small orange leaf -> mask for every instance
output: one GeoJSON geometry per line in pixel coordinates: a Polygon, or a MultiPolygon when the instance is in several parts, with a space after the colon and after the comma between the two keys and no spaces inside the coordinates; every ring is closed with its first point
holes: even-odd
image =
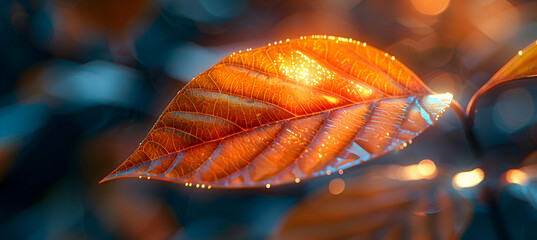
{"type": "Polygon", "coordinates": [[[390,55],[358,41],[337,37],[313,36],[292,40],[280,41],[265,47],[232,54],[191,81],[171,102],[141,145],[127,160],[102,181],[123,177],[144,177],[197,185],[205,184],[212,187],[271,186],[335,172],[381,156],[395,149],[401,148],[434,123],[452,100],[452,94],[433,95],[423,83],[407,68],[390,55]]]}
{"type": "Polygon", "coordinates": [[[313,240],[330,239],[458,239],[468,225],[472,211],[471,204],[450,186],[448,179],[441,175],[433,179],[416,178],[415,180],[404,175],[398,177],[396,173],[413,167],[418,172],[418,164],[406,166],[391,165],[387,166],[376,166],[365,173],[349,179],[345,180],[344,189],[339,192],[328,191],[324,188],[308,197],[289,211],[274,235],[273,239],[309,239],[313,240]]]}
{"type": "Polygon", "coordinates": [[[497,86],[511,81],[529,78],[537,76],[537,40],[524,49],[517,52],[517,54],[506,64],[484,85],[474,94],[467,107],[466,112],[466,116],[468,116],[469,124],[473,125],[476,107],[478,102],[484,93],[497,86]]]}

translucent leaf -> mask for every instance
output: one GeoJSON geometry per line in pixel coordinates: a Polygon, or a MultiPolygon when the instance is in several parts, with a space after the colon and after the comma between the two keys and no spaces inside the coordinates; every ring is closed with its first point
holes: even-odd
{"type": "Polygon", "coordinates": [[[470,101],[466,110],[466,114],[469,118],[470,124],[473,124],[477,104],[481,97],[492,88],[505,83],[515,80],[523,79],[537,76],[537,41],[535,41],[525,48],[525,49],[518,51],[517,55],[514,57],[506,64],[484,85],[475,93],[470,101]]]}
{"type": "Polygon", "coordinates": [[[450,93],[435,95],[409,70],[392,56],[360,42],[343,38],[320,36],[314,36],[280,42],[265,47],[232,54],[191,81],[171,102],[140,146],[128,159],[102,181],[123,177],[146,177],[202,186],[223,187],[268,186],[317,176],[347,168],[383,155],[395,149],[401,148],[434,123],[453,99],[450,93]]]}
{"type": "Polygon", "coordinates": [[[345,180],[344,190],[336,196],[325,188],[313,194],[290,210],[275,234],[274,239],[309,239],[313,240],[330,239],[458,239],[464,231],[470,220],[472,209],[470,204],[451,187],[449,179],[439,177],[430,179],[419,177],[420,170],[418,165],[403,166],[391,165],[369,170],[367,174],[361,174],[355,177],[345,180]]]}

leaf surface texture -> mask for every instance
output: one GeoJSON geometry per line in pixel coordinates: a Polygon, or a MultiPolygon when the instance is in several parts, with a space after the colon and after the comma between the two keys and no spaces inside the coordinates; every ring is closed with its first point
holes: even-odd
{"type": "Polygon", "coordinates": [[[313,36],[278,42],[256,49],[232,54],[194,79],[177,94],[135,152],[103,181],[121,177],[148,177],[182,183],[193,183],[216,187],[238,187],[275,185],[325,174],[347,168],[383,155],[406,144],[434,123],[452,100],[451,94],[434,94],[420,81],[418,77],[391,55],[358,41],[337,37],[313,36]]]}

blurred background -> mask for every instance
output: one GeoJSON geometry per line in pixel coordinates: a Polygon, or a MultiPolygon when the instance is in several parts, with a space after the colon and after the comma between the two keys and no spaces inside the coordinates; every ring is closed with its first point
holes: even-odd
{"type": "MultiPolygon", "coordinates": [[[[395,55],[437,92],[450,91],[464,107],[474,92],[522,48],[537,40],[537,2],[518,0],[260,0],[52,0],[3,0],[0,6],[0,239],[255,239],[280,238],[290,212],[314,215],[304,204],[322,194],[342,195],[354,185],[362,186],[379,180],[375,178],[355,179],[366,172],[385,178],[393,178],[394,172],[377,170],[416,164],[427,158],[433,161],[439,173],[434,182],[452,188],[448,195],[456,198],[463,197],[469,204],[467,220],[455,217],[447,220],[464,239],[537,239],[537,211],[534,206],[537,186],[532,180],[537,174],[529,170],[537,160],[537,85],[529,81],[508,85],[487,94],[479,105],[475,134],[484,154],[479,157],[474,154],[453,111],[447,111],[437,124],[405,149],[337,175],[269,189],[217,190],[198,189],[154,180],[122,179],[100,184],[96,184],[130,155],[177,92],[194,77],[234,51],[260,47],[269,42],[306,35],[321,34],[349,37],[362,41],[395,55]],[[456,173],[476,168],[484,170],[476,178],[485,180],[475,186],[452,183],[452,178],[456,173]]],[[[435,211],[390,211],[403,219],[408,215],[432,215],[453,210],[434,198],[429,205],[435,211]]],[[[367,197],[376,195],[369,193],[355,201],[363,207],[373,203],[367,197]]],[[[395,239],[413,239],[403,232],[393,234],[395,239]]],[[[342,221],[339,227],[352,228],[352,223],[342,221]]],[[[399,181],[412,181],[403,176],[399,181]]],[[[431,229],[421,229],[426,235],[431,229]]]]}

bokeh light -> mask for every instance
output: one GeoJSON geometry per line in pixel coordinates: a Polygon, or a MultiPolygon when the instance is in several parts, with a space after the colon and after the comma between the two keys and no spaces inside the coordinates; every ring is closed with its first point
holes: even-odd
{"type": "Polygon", "coordinates": [[[508,183],[517,184],[523,185],[527,183],[528,179],[528,175],[523,171],[519,169],[510,169],[512,170],[508,170],[505,175],[505,178],[508,183]]]}
{"type": "Polygon", "coordinates": [[[436,72],[431,77],[427,76],[425,79],[430,78],[428,85],[432,90],[438,93],[449,92],[453,93],[454,97],[456,98],[461,95],[462,85],[461,87],[462,80],[455,74],[447,72],[436,72]]]}
{"type": "Polygon", "coordinates": [[[529,122],[533,115],[534,105],[532,96],[526,89],[520,88],[512,89],[503,92],[498,98],[494,106],[494,121],[497,126],[505,132],[511,133],[525,127],[529,122]]]}
{"type": "Polygon", "coordinates": [[[470,171],[457,173],[453,178],[453,186],[457,188],[468,188],[473,187],[477,185],[482,182],[485,176],[484,172],[481,168],[477,168],[475,169],[470,171]]]}
{"type": "Polygon", "coordinates": [[[427,15],[437,15],[445,11],[448,7],[450,3],[450,0],[411,0],[411,1],[413,5],[419,12],[424,14],[427,15]]]}
{"type": "Polygon", "coordinates": [[[418,169],[418,171],[423,178],[429,178],[433,177],[436,173],[437,171],[435,163],[431,160],[427,159],[421,160],[417,167],[418,169]]]}
{"type": "Polygon", "coordinates": [[[424,159],[417,164],[413,164],[405,166],[393,165],[388,167],[388,172],[387,176],[393,179],[404,181],[409,181],[425,179],[432,179],[436,177],[437,173],[437,169],[436,164],[432,160],[428,159],[424,159]]]}
{"type": "Polygon", "coordinates": [[[344,191],[345,187],[345,183],[343,179],[339,178],[335,178],[331,180],[329,184],[329,192],[334,195],[338,195],[342,193],[344,191]]]}

